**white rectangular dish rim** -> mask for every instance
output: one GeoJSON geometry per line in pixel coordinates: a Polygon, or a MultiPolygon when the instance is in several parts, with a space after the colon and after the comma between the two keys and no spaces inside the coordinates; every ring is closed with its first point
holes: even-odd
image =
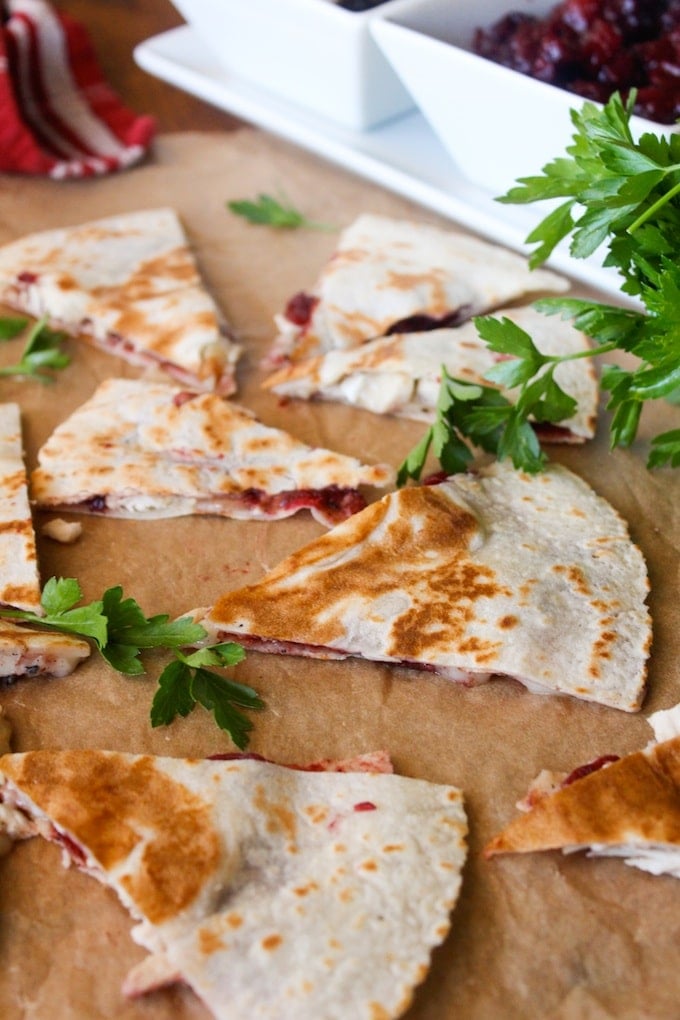
{"type": "MultiPolygon", "coordinates": [[[[486,238],[525,254],[530,251],[524,240],[546,212],[539,206],[515,206],[498,203],[494,195],[464,178],[419,111],[409,112],[368,131],[349,130],[285,101],[228,72],[207,55],[191,26],[181,26],[145,40],[134,49],[133,58],[143,70],[261,129],[285,139],[430,210],[486,238]]],[[[627,305],[632,301],[620,292],[621,279],[616,272],[603,266],[597,255],[586,260],[572,258],[566,244],[561,244],[547,263],[550,267],[627,305]]]]}

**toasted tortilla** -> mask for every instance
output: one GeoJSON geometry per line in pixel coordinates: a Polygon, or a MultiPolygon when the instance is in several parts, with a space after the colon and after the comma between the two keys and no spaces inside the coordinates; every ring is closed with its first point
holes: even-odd
{"type": "MultiPolygon", "coordinates": [[[[443,365],[450,376],[468,382],[491,385],[484,375],[500,360],[480,337],[474,324],[468,322],[457,327],[393,335],[369,341],[352,349],[334,349],[322,355],[283,366],[264,381],[263,386],[281,396],[311,400],[317,399],[339,402],[371,411],[432,423],[435,418],[443,365]]],[[[599,386],[590,359],[579,359],[558,364],[554,374],[555,381],[578,403],[575,415],[561,423],[559,428],[544,429],[542,435],[546,440],[579,442],[594,437],[599,386]]],[[[530,305],[514,309],[503,309],[496,314],[509,319],[530,335],[539,350],[544,354],[561,355],[587,351],[590,347],[587,337],[562,318],[545,316],[530,305]]],[[[510,401],[516,398],[517,390],[502,390],[510,401]]]]}
{"type": "Polygon", "coordinates": [[[514,819],[485,849],[485,856],[559,849],[565,852],[588,850],[590,856],[623,856],[625,863],[655,874],[666,873],[680,878],[680,735],[606,764],[558,787],[556,791],[535,800],[530,810],[514,819]]]}
{"type": "Polygon", "coordinates": [[[193,388],[230,394],[236,391],[234,370],[240,351],[223,316],[204,285],[179,218],[169,207],[122,214],[78,225],[34,233],[0,247],[0,300],[15,309],[38,318],[46,316],[52,327],[62,329],[136,365],[158,370],[193,388]]]}
{"type": "Polygon", "coordinates": [[[0,604],[39,614],[43,612],[40,601],[41,591],[34,529],[28,495],[26,470],[24,466],[20,410],[18,405],[13,403],[0,404],[0,604]]]}
{"type": "Polygon", "coordinates": [[[455,475],[439,485],[410,487],[394,492],[293,554],[253,585],[224,594],[212,608],[195,614],[214,640],[232,639],[256,650],[330,658],[358,657],[428,670],[469,685],[502,675],[515,678],[536,693],[565,694],[629,711],[639,710],[644,693],[651,629],[645,601],[649,586],[644,560],[620,515],[575,474],[553,463],[540,475],[527,475],[502,462],[470,474],[455,475]]]}
{"type": "Polygon", "coordinates": [[[38,832],[62,846],[65,857],[113,889],[137,922],[132,937],[153,955],[126,980],[126,990],[133,995],[178,980],[186,980],[218,1020],[252,1016],[306,1020],[347,1017],[368,1020],[401,1016],[429,967],[431,950],[445,938],[460,887],[467,828],[461,793],[456,788],[384,773],[308,772],[247,758],[227,761],[187,760],[82,750],[6,755],[0,759],[0,779],[6,829],[18,839],[38,832]]]}
{"type": "MultiPolygon", "coordinates": [[[[0,404],[0,603],[5,607],[42,616],[41,589],[34,529],[28,495],[27,478],[23,456],[20,409],[15,403],[0,404]]],[[[11,683],[23,677],[42,676],[62,677],[71,673],[91,652],[88,642],[70,635],[51,632],[0,618],[0,683],[11,683]]]]}
{"type": "Polygon", "coordinates": [[[366,466],[351,457],[303,444],[284,431],[263,425],[250,411],[212,393],[192,393],[173,386],[139,380],[110,379],[103,382],[89,400],[58,426],[38,453],[38,466],[31,475],[31,495],[38,509],[57,509],[135,519],[159,519],[203,513],[242,519],[275,520],[307,508],[326,527],[366,506],[358,485],[383,486],[393,483],[394,470],[386,465],[366,466]]]}
{"type": "Polygon", "coordinates": [[[368,340],[396,332],[405,332],[458,324],[474,316],[527,296],[568,290],[567,280],[547,270],[530,270],[524,257],[476,238],[423,223],[364,213],[341,234],[336,249],[310,293],[296,294],[275,321],[279,332],[266,363],[271,367],[288,359],[295,361],[331,350],[356,347],[368,340]]]}

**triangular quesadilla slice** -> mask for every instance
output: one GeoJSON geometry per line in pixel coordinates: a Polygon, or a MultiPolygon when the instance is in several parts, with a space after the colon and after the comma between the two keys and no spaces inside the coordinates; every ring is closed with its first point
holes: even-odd
{"type": "Polygon", "coordinates": [[[91,398],[55,429],[38,454],[38,466],[31,475],[31,495],[38,509],[57,509],[135,519],[152,519],[209,513],[238,519],[275,520],[307,508],[324,525],[334,524],[367,505],[359,486],[385,486],[394,482],[394,469],[383,465],[365,466],[356,459],[302,443],[284,431],[264,425],[250,411],[212,393],[193,393],[173,386],[139,380],[110,379],[103,382],[91,398]]]}
{"type": "Polygon", "coordinates": [[[331,350],[356,347],[368,340],[397,332],[413,332],[459,324],[475,315],[498,308],[529,295],[568,290],[567,280],[547,270],[529,270],[527,258],[468,235],[422,223],[364,213],[342,233],[334,252],[311,291],[295,294],[275,321],[279,332],[266,363],[271,367],[288,359],[298,360],[331,350]]]}
{"type": "Polygon", "coordinates": [[[336,1015],[368,1020],[401,1016],[429,967],[431,950],[445,938],[460,887],[467,828],[461,793],[456,788],[391,774],[305,771],[248,758],[224,760],[187,760],[84,750],[31,752],[0,757],[0,790],[9,833],[19,838],[38,832],[62,846],[66,858],[114,890],[137,923],[132,937],[154,955],[125,982],[128,995],[184,979],[219,1020],[251,1016],[313,1020],[336,1015]]]}
{"type": "Polygon", "coordinates": [[[667,874],[680,878],[680,735],[623,757],[605,756],[586,766],[582,766],[564,778],[557,777],[556,789],[541,795],[534,788],[527,799],[525,813],[518,816],[486,846],[485,856],[560,849],[566,853],[587,849],[589,857],[622,857],[625,863],[656,875],[667,874]]]}
{"type": "Polygon", "coordinates": [[[37,318],[46,317],[52,327],[62,329],[133,364],[161,371],[187,386],[228,395],[236,391],[234,370],[240,351],[218,307],[205,288],[178,215],[170,208],[158,208],[117,215],[79,225],[34,233],[0,247],[0,300],[10,307],[37,318]]]}
{"type": "Polygon", "coordinates": [[[0,604],[35,613],[42,614],[41,592],[35,535],[28,495],[26,468],[24,463],[20,409],[16,403],[0,403],[0,604]]]}
{"type": "MultiPolygon", "coordinates": [[[[459,327],[393,335],[373,340],[352,349],[334,349],[324,354],[285,365],[266,379],[262,385],[279,396],[311,400],[317,399],[339,402],[371,411],[432,423],[435,418],[443,365],[451,377],[488,386],[492,384],[484,376],[499,360],[480,337],[474,324],[469,321],[459,327]]],[[[559,364],[554,373],[555,380],[577,403],[576,415],[558,425],[538,425],[537,430],[546,441],[581,442],[594,436],[598,396],[597,378],[589,358],[559,364]]],[[[539,350],[545,354],[560,355],[580,353],[591,349],[587,337],[564,319],[543,315],[530,305],[514,309],[504,309],[495,313],[510,320],[530,335],[539,350]]],[[[517,390],[502,391],[510,401],[516,398],[517,390]]]]}
{"type": "Polygon", "coordinates": [[[629,711],[638,710],[643,699],[651,625],[645,602],[649,584],[645,564],[621,517],[580,478],[557,464],[538,475],[527,475],[502,462],[470,474],[456,475],[438,485],[402,488],[291,555],[254,585],[224,594],[212,608],[195,613],[213,640],[232,639],[256,650],[333,658],[353,656],[427,670],[470,685],[498,675],[513,677],[537,693],[566,694],[629,711]]]}
{"type": "MultiPolygon", "coordinates": [[[[0,605],[43,616],[36,543],[28,495],[27,479],[23,456],[20,409],[16,403],[0,403],[0,605]]],[[[0,619],[0,682],[9,683],[23,677],[43,675],[60,677],[68,674],[92,652],[87,641],[64,634],[53,633],[0,619]]]]}

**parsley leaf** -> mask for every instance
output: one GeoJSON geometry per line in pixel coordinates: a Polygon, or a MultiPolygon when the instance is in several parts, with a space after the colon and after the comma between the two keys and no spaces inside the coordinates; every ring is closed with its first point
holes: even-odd
{"type": "Polygon", "coordinates": [[[2,317],[0,320],[0,340],[7,340],[12,339],[20,334],[28,325],[28,319],[21,317],[2,317]]]}
{"type": "Polygon", "coordinates": [[[46,582],[41,597],[41,604],[44,611],[44,616],[8,607],[0,607],[0,615],[60,630],[93,639],[101,651],[107,645],[107,619],[103,612],[103,603],[100,599],[85,606],[77,607],[76,603],[83,597],[79,583],[73,578],[53,578],[46,582]]]}
{"type": "MultiPolygon", "coordinates": [[[[430,448],[437,457],[443,470],[448,474],[464,471],[473,458],[472,445],[502,457],[510,454],[516,466],[532,472],[539,471],[544,461],[532,427],[521,418],[513,404],[495,387],[474,384],[451,377],[443,365],[442,376],[435,421],[421,441],[413,448],[398,469],[397,484],[402,487],[409,478],[420,480],[430,448]]],[[[541,389],[536,389],[535,402],[539,402],[543,395],[544,385],[541,381],[541,389]]]]}
{"type": "Polygon", "coordinates": [[[652,440],[652,449],[650,453],[650,462],[651,466],[661,466],[669,464],[673,467],[680,467],[680,429],[676,429],[660,435],[656,437],[652,440]]]}
{"type": "Polygon", "coordinates": [[[245,653],[240,645],[229,642],[199,649],[187,656],[176,650],[175,659],[164,670],[159,679],[159,686],[153,701],[151,711],[151,722],[154,727],[171,723],[178,715],[186,717],[198,703],[213,713],[217,725],[229,733],[236,746],[242,750],[246,747],[253,724],[238,708],[242,707],[252,710],[263,709],[264,704],[255,691],[248,686],[234,682],[204,667],[208,665],[219,666],[231,666],[243,660],[245,653]]]}
{"type": "Polygon", "coordinates": [[[123,599],[122,587],[117,586],[107,590],[103,597],[103,609],[108,622],[108,640],[102,651],[104,657],[117,671],[131,675],[138,675],[144,672],[140,657],[141,649],[161,647],[173,649],[192,644],[206,635],[204,629],[189,619],[170,621],[168,615],[158,615],[147,619],[136,601],[131,598],[123,599]]]}
{"type": "MultiPolygon", "coordinates": [[[[54,382],[53,370],[63,369],[70,364],[70,357],[61,350],[61,343],[67,338],[64,332],[52,330],[46,323],[46,318],[37,321],[30,332],[19,362],[0,368],[0,376],[18,376],[31,377],[43,383],[54,382]]],[[[8,340],[20,334],[27,324],[27,320],[18,318],[0,319],[0,340],[8,340]]]]}
{"type": "Polygon", "coordinates": [[[301,228],[321,230],[333,230],[332,226],[311,221],[303,214],[297,210],[284,198],[279,200],[265,193],[260,193],[255,200],[234,200],[226,203],[229,210],[245,219],[252,224],[269,226],[280,229],[296,229],[301,228]]]}

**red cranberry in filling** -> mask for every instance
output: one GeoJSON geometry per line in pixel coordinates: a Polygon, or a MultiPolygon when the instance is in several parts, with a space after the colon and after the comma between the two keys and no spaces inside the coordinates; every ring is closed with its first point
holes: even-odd
{"type": "Polygon", "coordinates": [[[307,326],[310,322],[313,311],[318,302],[318,298],[301,291],[294,295],[289,301],[285,310],[285,318],[294,324],[301,327],[307,326]]]}

